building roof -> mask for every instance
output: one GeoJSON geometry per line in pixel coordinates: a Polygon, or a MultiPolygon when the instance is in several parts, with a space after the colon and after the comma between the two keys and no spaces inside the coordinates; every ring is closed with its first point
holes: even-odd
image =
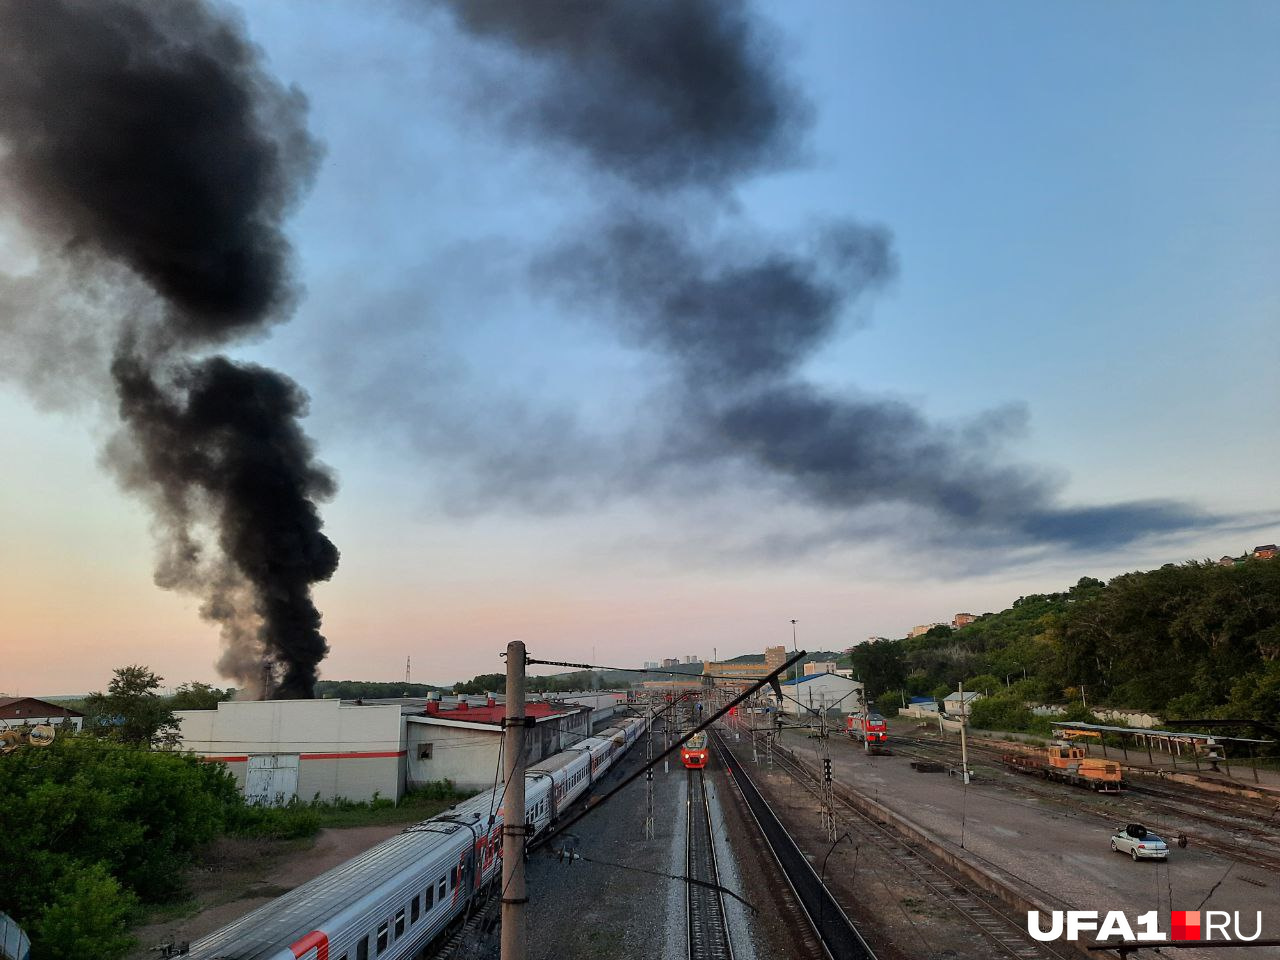
{"type": "MultiPolygon", "coordinates": [[[[445,710],[432,710],[430,705],[418,716],[431,720],[450,721],[499,726],[504,718],[506,709],[505,704],[498,703],[493,705],[477,706],[467,706],[460,704],[457,708],[445,710]]],[[[537,701],[528,701],[525,706],[525,715],[534,718],[536,722],[577,713],[586,708],[574,708],[537,701]]]]}
{"type": "Polygon", "coordinates": [[[807,682],[823,679],[830,679],[845,680],[854,683],[858,683],[849,677],[845,677],[838,674],[828,673],[814,673],[782,681],[781,686],[792,686],[807,682]]]}
{"type": "MultiPolygon", "coordinates": [[[[983,696],[982,691],[965,691],[963,695],[964,700],[967,701],[983,696]]],[[[953,691],[952,693],[948,694],[945,700],[961,700],[961,695],[959,691],[953,691]]]]}
{"type": "Polygon", "coordinates": [[[61,705],[30,697],[0,697],[0,715],[15,717],[23,715],[18,705],[25,704],[30,704],[33,709],[26,709],[26,716],[49,716],[84,717],[83,713],[61,705]]]}
{"type": "Polygon", "coordinates": [[[1260,545],[1255,547],[1253,552],[1256,553],[1264,551],[1277,551],[1277,544],[1266,544],[1264,545],[1260,545]]]}

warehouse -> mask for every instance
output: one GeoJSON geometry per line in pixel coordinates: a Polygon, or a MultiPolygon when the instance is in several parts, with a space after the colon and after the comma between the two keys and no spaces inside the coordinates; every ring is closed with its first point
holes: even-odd
{"type": "MultiPolygon", "coordinates": [[[[250,802],[277,805],[297,798],[303,801],[342,799],[368,801],[376,796],[399,801],[406,791],[446,779],[463,788],[477,789],[492,784],[501,746],[504,707],[492,698],[460,698],[450,703],[418,699],[367,701],[316,700],[222,702],[213,710],[175,711],[180,727],[180,748],[225,764],[250,802]]],[[[591,706],[531,703],[525,712],[536,721],[526,736],[526,758],[530,764],[590,736],[591,706]]]]}
{"type": "Polygon", "coordinates": [[[225,763],[250,802],[274,805],[298,798],[304,801],[340,798],[363,801],[379,796],[399,800],[403,793],[406,747],[400,706],[395,704],[364,705],[337,700],[221,702],[215,710],[174,711],[180,725],[181,748],[195,752],[207,760],[225,763]]]}
{"type": "Polygon", "coordinates": [[[836,674],[823,673],[803,676],[782,682],[781,689],[784,695],[781,708],[784,713],[808,715],[811,710],[819,711],[834,708],[846,714],[862,707],[863,684],[836,674]]]}
{"type": "MultiPolygon", "coordinates": [[[[485,789],[492,787],[498,774],[505,706],[491,698],[485,704],[473,705],[464,700],[451,710],[442,704],[429,702],[423,712],[406,716],[409,761],[406,781],[411,789],[430,783],[446,780],[463,789],[485,789]]],[[[526,732],[526,762],[530,764],[569,747],[591,735],[591,706],[531,702],[526,705],[526,715],[534,719],[534,727],[526,732]]]]}

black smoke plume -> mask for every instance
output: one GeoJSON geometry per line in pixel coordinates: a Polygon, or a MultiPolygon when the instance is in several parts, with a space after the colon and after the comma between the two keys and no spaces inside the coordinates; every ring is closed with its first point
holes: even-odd
{"type": "MultiPolygon", "coordinates": [[[[220,623],[228,649],[220,666],[244,686],[264,696],[309,697],[326,648],[310,585],[333,574],[338,552],[323,534],[315,504],[335,489],[297,423],[307,404],[296,384],[271,371],[200,351],[257,332],[287,316],[296,297],[281,221],[312,178],[320,150],[305,128],[305,100],[270,77],[239,22],[203,0],[0,0],[0,175],[47,267],[137,290],[129,315],[98,318],[115,332],[110,369],[125,430],[107,452],[126,483],[155,505],[161,552],[157,583],[201,595],[204,615],[220,623]]],[[[54,317],[50,323],[83,324],[83,316],[54,317]]]]}
{"type": "Polygon", "coordinates": [[[741,0],[479,0],[441,0],[464,30],[531,54],[537,67],[503,93],[513,99],[508,119],[519,134],[571,146],[597,166],[642,186],[664,188],[674,184],[729,185],[749,174],[779,168],[792,159],[810,111],[784,77],[770,66],[775,48],[755,24],[741,0]]]}
{"type": "MultiPolygon", "coordinates": [[[[1068,509],[1056,503],[1059,486],[1038,470],[999,461],[1000,417],[961,431],[934,425],[906,403],[822,389],[802,380],[798,366],[829,340],[850,308],[893,276],[895,263],[888,231],[847,221],[823,226],[808,243],[786,245],[755,238],[753,244],[728,246],[721,237],[696,236],[685,203],[691,191],[722,199],[747,177],[794,159],[812,112],[785,77],[774,43],[743,2],[723,0],[567,0],[545,3],[442,0],[464,31],[522,54],[533,79],[518,86],[517,135],[573,146],[599,173],[622,177],[636,188],[631,197],[608,190],[599,218],[537,261],[532,275],[540,289],[557,291],[573,307],[586,302],[615,319],[627,336],[668,358],[685,387],[684,461],[747,460],[766,476],[785,480],[797,496],[837,511],[888,502],[918,507],[989,542],[1046,543],[1083,548],[1116,545],[1140,537],[1218,522],[1190,506],[1165,500],[1068,509]]],[[[753,237],[751,226],[735,222],[731,235],[753,237]]]]}

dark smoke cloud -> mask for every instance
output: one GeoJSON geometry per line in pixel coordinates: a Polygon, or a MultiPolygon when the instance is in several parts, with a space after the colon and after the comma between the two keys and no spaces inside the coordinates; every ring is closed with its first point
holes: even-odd
{"type": "Polygon", "coordinates": [[[466,0],[440,0],[463,29],[533,56],[539,69],[522,75],[505,95],[516,99],[509,116],[519,134],[567,145],[585,154],[595,166],[648,188],[687,184],[707,186],[730,185],[746,175],[780,167],[795,157],[797,143],[812,111],[773,65],[777,53],[768,37],[759,32],[741,0],[466,0]]]}
{"type": "MultiPolygon", "coordinates": [[[[802,382],[797,367],[828,341],[855,303],[893,276],[895,265],[888,232],[848,222],[825,226],[805,245],[755,242],[754,249],[691,236],[677,193],[698,186],[722,197],[753,174],[794,159],[811,113],[786,80],[767,36],[742,3],[683,0],[568,0],[558,3],[446,0],[457,21],[470,34],[503,44],[536,66],[522,109],[534,120],[515,127],[519,136],[572,145],[601,173],[620,174],[637,188],[639,197],[608,194],[597,222],[537,261],[532,277],[577,308],[585,302],[610,315],[631,339],[667,358],[685,393],[683,436],[692,440],[678,451],[686,462],[748,461],[805,500],[842,511],[873,504],[907,504],[990,539],[1092,548],[1219,521],[1187,505],[1160,501],[1065,509],[1055,503],[1059,486],[1037,470],[1000,462],[998,428],[960,431],[929,423],[916,409],[896,401],[846,396],[802,382]]],[[[755,236],[753,229],[735,223],[737,235],[755,236]]]]}
{"type": "Polygon", "coordinates": [[[122,418],[137,437],[146,438],[140,449],[145,481],[165,507],[160,515],[175,520],[171,552],[162,568],[162,580],[175,585],[235,584],[218,560],[216,576],[207,577],[202,547],[189,534],[198,523],[216,531],[218,553],[247,583],[255,600],[251,617],[231,603],[219,618],[236,632],[232,650],[264,648],[281,668],[273,691],[280,697],[310,697],[315,678],[313,668],[328,652],[310,596],[310,583],[328,579],[337,567],[338,551],[322,533],[315,501],[331,498],[336,488],[330,473],[316,466],[311,445],[297,423],[306,411],[306,397],[292,381],[273,371],[216,357],[171,368],[172,382],[160,383],[155,373],[136,358],[122,356],[114,365],[122,418]]]}
{"type": "Polygon", "coordinates": [[[588,297],[621,310],[619,318],[637,341],[668,353],[686,367],[690,380],[733,387],[786,374],[832,335],[843,311],[865,292],[881,286],[894,275],[895,263],[887,231],[850,222],[828,226],[804,249],[793,251],[764,243],[759,251],[702,250],[678,224],[620,212],[588,236],[576,238],[539,261],[534,277],[542,283],[565,288],[574,302],[588,297]]]}
{"type": "MultiPolygon", "coordinates": [[[[239,22],[200,0],[0,0],[0,180],[41,251],[41,276],[51,288],[62,271],[71,285],[84,278],[106,285],[121,267],[129,273],[115,285],[125,293],[87,302],[46,297],[38,320],[12,324],[26,341],[40,341],[38,321],[49,322],[45,343],[75,342],[65,331],[96,321],[112,333],[110,368],[126,433],[107,452],[128,486],[143,493],[156,508],[161,554],[157,583],[201,594],[204,614],[220,623],[229,648],[221,666],[243,684],[265,695],[310,696],[318,663],[327,649],[310,595],[311,584],[332,574],[338,553],[323,533],[314,502],[333,493],[333,485],[298,426],[306,398],[280,374],[220,357],[195,358],[191,352],[257,332],[286,316],[296,296],[281,220],[310,181],[320,153],[305,127],[305,100],[270,77],[239,22]],[[125,317],[107,312],[127,301],[135,306],[125,317]]],[[[100,351],[91,336],[84,355],[100,351]]]]}

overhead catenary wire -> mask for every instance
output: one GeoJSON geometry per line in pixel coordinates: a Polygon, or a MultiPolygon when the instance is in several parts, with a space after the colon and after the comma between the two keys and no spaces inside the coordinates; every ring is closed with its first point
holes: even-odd
{"type": "Polygon", "coordinates": [[[654,758],[629,775],[594,803],[589,805],[545,835],[544,842],[564,832],[571,826],[606,803],[619,792],[650,769],[676,751],[695,735],[707,729],[732,709],[749,698],[766,685],[773,685],[776,691],[779,676],[806,655],[806,651],[799,651],[790,659],[761,679],[753,683],[745,690],[654,758]]]}

